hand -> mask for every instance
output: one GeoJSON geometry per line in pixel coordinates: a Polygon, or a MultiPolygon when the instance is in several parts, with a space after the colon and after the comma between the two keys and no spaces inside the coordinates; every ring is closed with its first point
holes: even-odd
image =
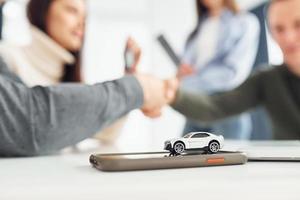
{"type": "Polygon", "coordinates": [[[167,80],[161,80],[148,75],[136,75],[137,78],[140,82],[144,91],[144,105],[142,108],[143,113],[147,116],[153,118],[159,117],[161,114],[162,107],[174,101],[178,87],[179,83],[178,84],[178,79],[175,78],[167,80]]]}
{"type": "MultiPolygon", "coordinates": [[[[165,87],[165,101],[167,104],[171,104],[175,101],[177,92],[179,87],[179,81],[177,78],[173,78],[164,81],[165,87]]],[[[145,115],[151,118],[155,118],[160,116],[161,114],[161,107],[160,109],[148,110],[150,109],[146,110],[144,108],[143,112],[145,115]]]]}
{"type": "Polygon", "coordinates": [[[168,104],[172,104],[176,99],[176,95],[178,91],[179,87],[179,82],[178,78],[174,78],[166,80],[165,81],[166,95],[166,99],[168,104]]]}
{"type": "Polygon", "coordinates": [[[142,87],[144,94],[144,104],[142,108],[141,109],[146,115],[152,118],[159,117],[161,114],[161,110],[163,106],[167,104],[167,101],[165,97],[165,85],[164,81],[161,80],[150,75],[135,74],[136,77],[140,83],[142,87]]]}
{"type": "Polygon", "coordinates": [[[127,71],[125,72],[132,74],[137,72],[137,67],[140,60],[141,54],[142,53],[141,49],[134,39],[133,40],[130,36],[127,40],[124,55],[125,53],[125,59],[129,59],[127,58],[126,57],[126,53],[132,53],[133,55],[133,63],[129,65],[131,65],[132,66],[127,66],[125,67],[130,67],[130,69],[126,68],[127,71]]]}
{"type": "Polygon", "coordinates": [[[182,64],[179,68],[178,72],[177,73],[177,78],[180,79],[185,78],[183,77],[187,76],[191,75],[195,73],[195,69],[190,65],[186,64],[182,64]]]}

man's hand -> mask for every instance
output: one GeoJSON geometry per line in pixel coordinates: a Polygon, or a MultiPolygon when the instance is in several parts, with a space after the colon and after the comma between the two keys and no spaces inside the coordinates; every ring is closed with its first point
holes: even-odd
{"type": "Polygon", "coordinates": [[[137,78],[141,84],[144,92],[144,105],[141,109],[146,116],[153,118],[159,117],[161,115],[161,111],[164,106],[174,101],[178,87],[178,80],[175,78],[167,80],[161,80],[149,75],[136,75],[137,78]]]}
{"type": "Polygon", "coordinates": [[[146,115],[153,118],[158,117],[161,115],[161,111],[162,107],[166,105],[167,103],[165,96],[165,86],[164,81],[161,80],[150,75],[146,75],[136,74],[136,77],[140,83],[143,89],[144,95],[144,104],[142,108],[141,109],[146,115]]]}
{"type": "Polygon", "coordinates": [[[190,65],[186,64],[182,64],[179,68],[178,72],[177,73],[177,78],[180,79],[185,78],[183,77],[187,76],[191,75],[195,73],[195,69],[190,65]]]}
{"type": "Polygon", "coordinates": [[[174,78],[166,80],[165,80],[166,96],[167,104],[171,104],[176,100],[176,96],[179,88],[179,82],[178,78],[174,78]]]}

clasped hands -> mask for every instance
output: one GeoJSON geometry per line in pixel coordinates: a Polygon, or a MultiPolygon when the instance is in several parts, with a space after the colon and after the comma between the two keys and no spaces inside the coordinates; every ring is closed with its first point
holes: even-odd
{"type": "Polygon", "coordinates": [[[148,75],[136,74],[135,76],[140,83],[142,87],[144,95],[144,104],[141,109],[143,113],[147,116],[151,118],[156,118],[160,116],[162,111],[162,108],[167,105],[173,102],[175,99],[178,88],[178,79],[174,78],[166,80],[162,80],[154,77],[155,76],[148,75]]]}
{"type": "Polygon", "coordinates": [[[158,118],[161,114],[162,108],[166,105],[170,104],[175,101],[177,92],[179,87],[179,83],[181,79],[187,76],[191,75],[195,73],[194,69],[191,66],[184,64],[181,65],[177,73],[176,77],[169,79],[165,80],[161,80],[150,75],[135,74],[140,83],[143,89],[144,93],[144,104],[141,109],[143,113],[147,116],[151,118],[158,118]]]}

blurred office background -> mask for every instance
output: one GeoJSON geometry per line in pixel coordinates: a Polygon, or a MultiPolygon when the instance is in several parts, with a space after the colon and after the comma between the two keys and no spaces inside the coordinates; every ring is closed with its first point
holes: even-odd
{"type": "MultiPolygon", "coordinates": [[[[143,53],[140,65],[140,70],[164,78],[174,76],[175,72],[175,68],[173,64],[166,55],[155,39],[159,33],[164,33],[178,53],[182,52],[186,38],[195,25],[196,21],[196,16],[194,0],[88,0],[88,11],[87,33],[84,54],[84,78],[87,83],[96,83],[121,77],[123,75],[124,65],[123,52],[127,36],[133,36],[143,49],[143,53]]],[[[117,142],[120,146],[125,145],[143,146],[155,143],[163,145],[164,140],[181,135],[185,118],[170,108],[166,108],[162,117],[156,120],[150,120],[145,117],[138,111],[134,111],[130,114],[117,142]]],[[[28,24],[25,15],[25,10],[26,0],[9,0],[5,5],[3,9],[3,31],[2,38],[6,41],[26,44],[30,39],[28,28],[28,24]]],[[[267,44],[267,54],[262,53],[260,55],[268,58],[262,58],[273,64],[278,64],[282,62],[282,56],[280,51],[266,32],[267,44]]],[[[262,4],[268,2],[264,0],[239,0],[238,2],[243,10],[251,10],[262,4]]]]}

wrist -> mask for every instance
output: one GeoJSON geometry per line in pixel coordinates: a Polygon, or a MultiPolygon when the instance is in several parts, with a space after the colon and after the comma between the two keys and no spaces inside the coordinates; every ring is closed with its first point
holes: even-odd
{"type": "Polygon", "coordinates": [[[134,76],[138,81],[143,91],[143,99],[144,107],[146,103],[149,102],[150,95],[149,94],[149,88],[148,90],[149,85],[149,81],[147,77],[145,75],[135,74],[134,76]]]}

